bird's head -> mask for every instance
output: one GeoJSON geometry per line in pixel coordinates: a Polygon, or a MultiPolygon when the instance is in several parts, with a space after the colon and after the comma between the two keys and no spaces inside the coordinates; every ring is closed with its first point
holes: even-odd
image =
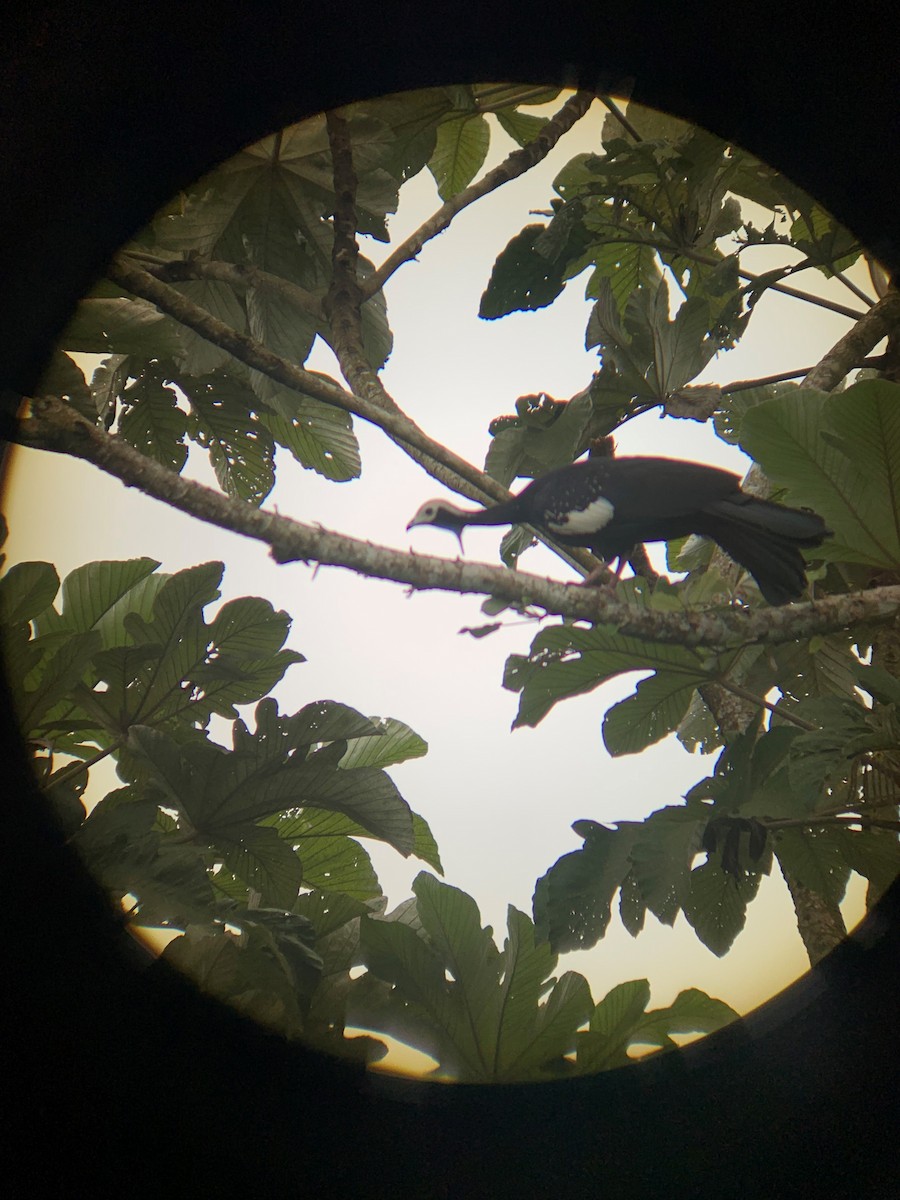
{"type": "Polygon", "coordinates": [[[424,502],[407,525],[407,530],[420,525],[430,525],[447,529],[455,533],[462,547],[462,531],[468,521],[470,514],[456,508],[451,504],[443,500],[438,499],[424,502]]]}

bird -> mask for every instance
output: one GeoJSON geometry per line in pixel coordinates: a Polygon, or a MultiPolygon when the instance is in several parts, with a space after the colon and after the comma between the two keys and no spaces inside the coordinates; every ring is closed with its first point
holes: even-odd
{"type": "Polygon", "coordinates": [[[790,507],[745,493],[736,474],[710,465],[661,457],[618,457],[596,456],[551,470],[535,479],[513,498],[479,510],[465,510],[441,498],[423,503],[407,526],[431,525],[452,530],[462,543],[462,529],[472,525],[526,524],[546,533],[562,545],[585,547],[607,563],[619,559],[617,575],[636,545],[647,542],[666,541],[694,534],[710,539],[753,577],[765,601],[776,607],[801,598],[806,585],[805,562],[800,549],[817,547],[831,534],[821,516],[810,510],[790,507]]]}

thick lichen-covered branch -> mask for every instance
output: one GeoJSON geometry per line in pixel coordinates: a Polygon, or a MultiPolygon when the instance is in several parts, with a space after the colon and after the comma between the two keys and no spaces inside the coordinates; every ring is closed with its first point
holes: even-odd
{"type": "Polygon", "coordinates": [[[884,621],[900,614],[900,586],[890,586],[778,608],[745,609],[727,608],[675,613],[632,608],[604,588],[585,587],[491,565],[438,558],[387,547],[295,521],[287,516],[253,507],[180,475],[145,456],[120,438],[103,432],[59,399],[47,397],[30,401],[30,413],[20,421],[17,440],[23,445],[68,454],[92,463],[123,482],[192,516],[266,544],[277,562],[305,561],[345,568],[367,577],[397,582],[413,589],[488,595],[517,604],[536,606],[551,614],[613,626],[624,634],[658,642],[719,649],[753,643],[776,644],[833,632],[864,622],[884,621]]]}

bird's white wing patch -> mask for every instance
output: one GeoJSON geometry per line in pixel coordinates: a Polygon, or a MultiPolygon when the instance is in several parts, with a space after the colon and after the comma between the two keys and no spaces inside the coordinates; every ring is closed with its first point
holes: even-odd
{"type": "Polygon", "coordinates": [[[614,506],[607,498],[600,496],[593,500],[583,509],[575,510],[546,521],[546,528],[552,532],[562,534],[589,534],[598,532],[606,526],[614,515],[614,506]]]}

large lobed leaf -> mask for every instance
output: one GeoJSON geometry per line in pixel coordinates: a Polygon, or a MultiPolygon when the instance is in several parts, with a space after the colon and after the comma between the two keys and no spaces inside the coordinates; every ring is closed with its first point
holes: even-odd
{"type": "Polygon", "coordinates": [[[900,385],[882,380],[867,380],[831,396],[802,389],[753,407],[744,416],[740,434],[742,446],[758,461],[769,478],[785,488],[787,502],[810,507],[821,515],[833,534],[815,554],[832,561],[863,564],[897,570],[900,566],[900,385]]]}

